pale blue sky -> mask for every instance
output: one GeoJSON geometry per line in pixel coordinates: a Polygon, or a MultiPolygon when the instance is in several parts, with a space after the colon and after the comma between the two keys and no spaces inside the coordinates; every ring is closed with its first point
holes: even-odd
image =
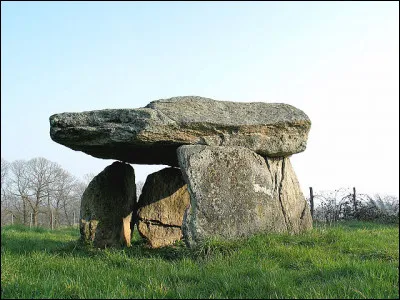
{"type": "MultiPolygon", "coordinates": [[[[307,149],[302,154],[293,155],[291,159],[304,193],[308,196],[308,187],[313,186],[315,190],[330,190],[355,186],[361,192],[399,195],[399,2],[113,2],[7,2],[1,1],[1,156],[9,161],[41,156],[58,163],[74,175],[80,177],[87,173],[98,173],[113,161],[98,159],[55,143],[49,137],[49,116],[56,113],[73,112],[110,108],[139,108],[156,99],[187,95],[196,95],[221,100],[244,102],[274,102],[291,104],[308,114],[312,122],[307,149]]],[[[134,165],[138,181],[144,181],[148,173],[158,170],[162,166],[142,166],[134,165]]]]}

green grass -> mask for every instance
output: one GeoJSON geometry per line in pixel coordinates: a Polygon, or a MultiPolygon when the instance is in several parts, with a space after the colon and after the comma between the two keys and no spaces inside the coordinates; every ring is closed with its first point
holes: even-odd
{"type": "Polygon", "coordinates": [[[150,249],[145,246],[135,230],[132,248],[126,249],[114,249],[98,250],[76,243],[79,236],[78,230],[69,228],[52,231],[43,229],[32,230],[19,226],[7,226],[1,229],[1,298],[326,298],[399,298],[399,229],[397,225],[383,225],[371,223],[349,222],[331,227],[317,226],[309,233],[297,236],[283,235],[259,235],[240,241],[222,242],[211,239],[190,252],[181,242],[173,246],[161,249],[150,249]]]}

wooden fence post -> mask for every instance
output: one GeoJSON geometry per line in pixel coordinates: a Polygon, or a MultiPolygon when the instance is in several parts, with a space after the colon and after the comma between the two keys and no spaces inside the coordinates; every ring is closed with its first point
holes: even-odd
{"type": "Polygon", "coordinates": [[[75,219],[76,221],[75,216],[75,210],[73,213],[73,227],[75,227],[75,219]]]}
{"type": "Polygon", "coordinates": [[[311,187],[309,187],[310,191],[310,202],[311,216],[313,219],[314,213],[314,203],[313,188],[311,187]]]}
{"type": "Polygon", "coordinates": [[[51,208],[51,230],[55,229],[54,228],[54,218],[53,211],[51,208]]]}
{"type": "Polygon", "coordinates": [[[354,211],[357,212],[357,208],[356,195],[356,189],[357,188],[353,187],[353,199],[354,211]]]}
{"type": "Polygon", "coordinates": [[[32,226],[33,219],[33,215],[31,212],[30,214],[30,229],[32,226]]]}
{"type": "Polygon", "coordinates": [[[13,226],[13,215],[12,213],[11,223],[13,226]]]}

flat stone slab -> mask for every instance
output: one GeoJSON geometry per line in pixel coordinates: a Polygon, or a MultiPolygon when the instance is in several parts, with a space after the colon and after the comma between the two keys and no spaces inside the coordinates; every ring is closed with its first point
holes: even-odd
{"type": "Polygon", "coordinates": [[[305,150],[311,122],[307,115],[302,111],[288,104],[255,102],[251,103],[229,102],[194,96],[185,96],[153,101],[144,108],[132,109],[110,109],[73,113],[63,113],[52,115],[50,119],[50,135],[53,140],[74,150],[81,151],[98,158],[113,159],[135,164],[164,164],[172,166],[178,166],[176,151],[179,146],[199,144],[213,146],[240,146],[248,148],[261,155],[271,157],[282,157],[291,155],[305,150]]]}

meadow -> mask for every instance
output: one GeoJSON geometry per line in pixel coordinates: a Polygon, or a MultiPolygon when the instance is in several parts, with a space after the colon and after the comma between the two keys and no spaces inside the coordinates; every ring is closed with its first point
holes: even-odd
{"type": "Polygon", "coordinates": [[[132,248],[111,249],[99,250],[78,243],[79,230],[71,227],[52,231],[40,228],[33,229],[21,226],[4,226],[1,230],[1,298],[115,298],[270,298],[274,299],[287,298],[368,298],[399,298],[399,225],[351,221],[332,226],[316,225],[311,232],[296,236],[277,234],[262,234],[238,241],[223,242],[210,239],[191,251],[181,242],[163,249],[148,249],[135,229],[132,248]]]}

